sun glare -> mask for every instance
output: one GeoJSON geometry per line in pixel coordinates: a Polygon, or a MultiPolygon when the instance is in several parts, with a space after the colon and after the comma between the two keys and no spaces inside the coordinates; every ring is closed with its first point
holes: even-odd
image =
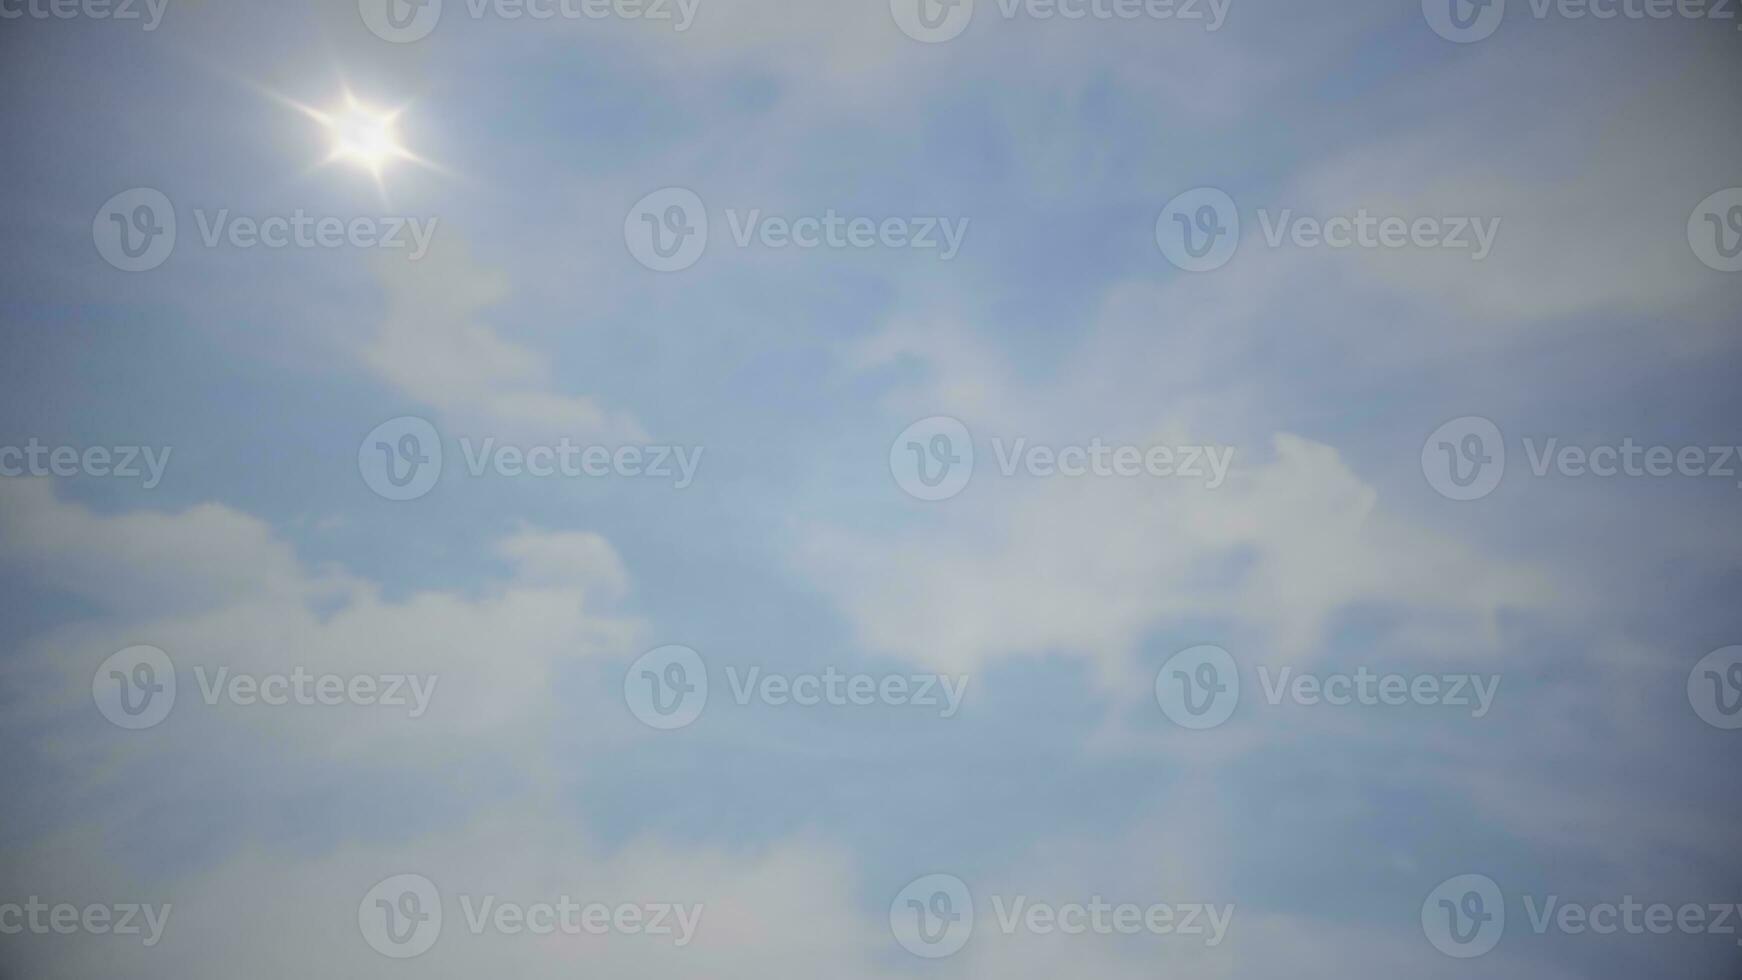
{"type": "Polygon", "coordinates": [[[403,104],[390,109],[359,99],[350,88],[341,83],[342,101],[327,108],[316,108],[260,85],[253,86],[265,96],[297,112],[320,126],[327,142],[328,152],[321,165],[343,164],[369,175],[385,203],[387,199],[385,173],[401,162],[451,177],[451,172],[409,149],[402,140],[398,123],[409,107],[403,104]]]}
{"type": "Polygon", "coordinates": [[[347,93],[346,105],[336,110],[319,114],[318,118],[328,129],[332,144],[329,160],[347,162],[360,167],[378,178],[386,167],[395,160],[411,158],[399,141],[396,124],[398,111],[384,112],[365,105],[347,93]]]}

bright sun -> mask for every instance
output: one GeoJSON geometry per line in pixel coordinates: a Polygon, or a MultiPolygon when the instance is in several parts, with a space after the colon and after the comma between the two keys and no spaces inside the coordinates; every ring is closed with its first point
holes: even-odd
{"type": "Polygon", "coordinates": [[[398,111],[384,112],[365,105],[347,93],[345,105],[334,111],[317,113],[315,117],[327,127],[332,142],[331,161],[344,161],[363,168],[378,178],[386,166],[393,161],[412,157],[399,142],[396,126],[398,111]]]}
{"type": "Polygon", "coordinates": [[[328,109],[318,109],[262,87],[260,91],[270,98],[298,112],[321,126],[325,133],[329,147],[326,164],[343,163],[369,174],[385,202],[386,196],[384,173],[397,163],[408,162],[437,173],[448,174],[446,169],[408,149],[401,140],[397,123],[407,108],[382,109],[358,99],[348,87],[342,87],[343,101],[328,109]]]}

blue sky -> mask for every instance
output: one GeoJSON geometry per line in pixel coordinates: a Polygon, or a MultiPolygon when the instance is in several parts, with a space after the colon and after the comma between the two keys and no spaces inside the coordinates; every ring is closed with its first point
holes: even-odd
{"type": "Polygon", "coordinates": [[[634,18],[511,20],[449,0],[433,32],[401,44],[372,33],[356,0],[297,5],[171,1],[157,27],[85,16],[0,19],[6,230],[0,237],[0,447],[173,447],[160,484],[97,474],[0,476],[0,777],[0,928],[9,902],[172,904],[161,942],[84,931],[0,933],[0,976],[574,976],[1120,977],[1733,975],[1742,952],[1733,935],[1535,932],[1526,902],[1735,904],[1738,731],[1705,721],[1688,690],[1703,658],[1742,643],[1736,477],[1533,474],[1539,445],[1734,447],[1741,282],[1689,242],[1707,196],[1742,185],[1736,22],[1705,18],[1583,20],[1514,0],[1491,37],[1459,44],[1435,34],[1420,3],[1232,1],[1225,23],[1007,18],[981,0],[960,36],[930,44],[904,34],[889,2],[702,0],[688,30],[634,18]],[[697,903],[705,909],[693,943],[636,934],[529,936],[466,929],[461,897],[536,903],[566,895],[615,903],[697,903]],[[1215,904],[1235,908],[1225,940],[1000,930],[992,899],[1215,904]],[[194,668],[245,674],[434,675],[440,683],[420,717],[379,706],[204,703],[194,668]],[[998,454],[1012,442],[1231,448],[1228,481],[1000,473],[998,454]],[[701,447],[694,478],[468,475],[466,451],[500,444],[701,447]],[[1493,706],[1267,704],[1260,677],[1260,673],[1498,676],[1493,706]],[[202,219],[307,215],[435,221],[427,256],[383,249],[205,246],[202,219]],[[1356,214],[1499,221],[1492,250],[1270,246],[1265,221],[1356,214]],[[960,250],[739,246],[731,224],[749,214],[966,221],[960,250]],[[731,679],[761,673],[966,677],[962,707],[736,703],[731,679]],[[942,872],[966,881],[977,906],[971,939],[948,957],[912,956],[891,927],[891,904],[912,880],[942,872]],[[1241,701],[1220,727],[1186,730],[1158,705],[1156,679],[1177,652],[1221,646],[1242,669],[1241,701]],[[1227,192],[1243,226],[1232,260],[1208,272],[1176,268],[1156,241],[1170,201],[1199,186],[1227,192]],[[644,653],[672,643],[698,651],[711,687],[700,718],[672,731],[643,725],[625,691],[644,653]],[[163,650],[177,670],[174,710],[141,731],[113,725],[92,698],[111,656],[141,644],[163,650]],[[1421,921],[1442,881],[1485,874],[1505,895],[1506,933],[1478,959],[1445,955],[1421,921]],[[890,461],[909,425],[943,415],[973,433],[973,478],[949,500],[917,500],[890,461]],[[443,444],[441,477],[416,500],[386,500],[358,461],[377,427],[406,415],[429,421],[443,444]],[[421,956],[383,956],[358,918],[378,883],[404,873],[435,883],[446,922],[421,956]],[[708,245],[687,269],[648,269],[625,235],[646,195],[676,186],[706,202],[708,245]],[[1480,499],[1452,500],[1423,468],[1430,433],[1471,416],[1504,433],[1505,475],[1480,499]],[[105,202],[134,187],[159,190],[176,212],[175,250],[146,272],[116,269],[100,251],[105,202]],[[372,175],[329,154],[330,131],[296,105],[327,111],[348,92],[397,116],[403,159],[372,175]]]}

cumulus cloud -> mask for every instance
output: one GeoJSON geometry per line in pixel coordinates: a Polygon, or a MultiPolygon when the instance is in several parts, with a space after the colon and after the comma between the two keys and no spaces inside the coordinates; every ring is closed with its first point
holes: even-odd
{"type": "Polygon", "coordinates": [[[621,561],[609,543],[595,534],[522,529],[500,540],[497,550],[511,563],[510,575],[476,595],[429,591],[388,599],[377,585],[334,569],[310,569],[261,520],[213,503],[174,513],[138,512],[109,517],[57,498],[42,480],[0,483],[0,535],[7,558],[49,571],[93,602],[98,614],[30,639],[5,672],[16,689],[37,692],[23,715],[66,732],[58,748],[73,760],[93,761],[121,753],[190,751],[215,739],[261,738],[260,752],[286,759],[352,761],[391,756],[410,764],[439,764],[445,752],[517,751],[560,711],[551,690],[554,673],[566,662],[626,655],[641,625],[617,606],[629,588],[621,561]],[[409,675],[434,686],[423,715],[377,705],[266,706],[237,704],[227,696],[207,705],[220,670],[232,675],[409,675]],[[161,728],[139,738],[118,741],[91,703],[91,677],[108,655],[137,643],[161,648],[177,669],[177,705],[161,728]]]}
{"type": "MultiPolygon", "coordinates": [[[[863,370],[897,361],[918,363],[919,381],[894,387],[886,400],[893,434],[910,420],[937,414],[958,416],[976,436],[976,474],[964,495],[896,530],[861,530],[846,522],[818,521],[804,528],[794,546],[798,563],[832,596],[868,647],[950,670],[970,669],[1003,656],[1057,652],[1091,659],[1109,678],[1122,676],[1144,632],[1191,618],[1217,617],[1256,626],[1277,655],[1297,658],[1313,654],[1334,616],[1361,603],[1386,604],[1443,617],[1445,647],[1474,651],[1495,649],[1497,618],[1506,608],[1554,608],[1564,601],[1547,572],[1482,554],[1466,543],[1415,525],[1384,507],[1378,492],[1350,469],[1336,449],[1285,432],[1235,446],[1229,478],[1220,488],[1185,479],[1005,477],[990,441],[1022,439],[1051,446],[1100,438],[1110,444],[1180,447],[1206,442],[1166,406],[1165,392],[1145,408],[1150,426],[1100,428],[1097,420],[1133,417],[1128,403],[1109,406],[1091,378],[1064,369],[1064,381],[1018,386],[1013,371],[960,326],[901,324],[848,352],[849,363],[863,370]]],[[[1235,397],[1230,412],[1246,414],[1235,397]]]]}
{"type": "Polygon", "coordinates": [[[463,826],[382,844],[352,842],[314,856],[254,845],[207,869],[172,877],[130,877],[89,857],[105,847],[93,834],[69,832],[8,868],[10,877],[50,901],[129,901],[171,905],[162,940],[150,948],[130,936],[11,936],[8,962],[39,978],[74,978],[118,972],[145,978],[246,975],[262,977],[355,976],[474,977],[487,972],[548,979],[598,972],[618,976],[702,975],[741,979],[825,974],[869,978],[886,974],[870,965],[882,937],[854,905],[854,870],[843,851],[803,839],[752,852],[643,839],[610,851],[590,842],[587,827],[551,814],[498,811],[463,826]],[[421,875],[438,889],[442,921],[432,948],[412,959],[391,959],[372,949],[359,925],[359,907],[377,883],[402,873],[421,875]],[[569,930],[543,935],[499,929],[492,915],[498,906],[555,905],[566,897],[579,906],[683,906],[692,929],[685,944],[676,911],[663,914],[672,935],[626,931],[586,932],[578,911],[569,930]]]}

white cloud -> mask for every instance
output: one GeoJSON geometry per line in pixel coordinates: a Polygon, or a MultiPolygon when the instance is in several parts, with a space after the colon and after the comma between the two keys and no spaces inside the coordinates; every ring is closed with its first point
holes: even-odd
{"type": "Polygon", "coordinates": [[[168,902],[173,906],[163,940],[151,949],[123,937],[11,936],[11,963],[27,965],[30,977],[69,978],[120,974],[145,978],[362,976],[475,977],[482,975],[565,978],[581,973],[617,976],[704,976],[734,979],[811,976],[874,977],[881,972],[865,966],[886,935],[854,908],[851,864],[838,849],[802,839],[750,852],[641,840],[611,851],[590,843],[587,828],[542,811],[540,815],[492,813],[463,826],[386,844],[350,843],[316,857],[253,846],[214,867],[172,878],[127,880],[115,868],[89,858],[106,845],[84,832],[62,833],[55,842],[10,876],[47,900],[168,902]],[[499,903],[557,903],[565,894],[576,903],[701,905],[699,924],[688,944],[678,948],[671,937],[617,934],[507,934],[487,925],[477,933],[467,918],[488,897],[499,903]],[[415,959],[391,960],[369,947],[358,925],[358,904],[378,881],[402,873],[422,874],[440,891],[443,922],[434,947],[415,959]]]}
{"type": "Polygon", "coordinates": [[[204,504],[175,515],[144,511],[108,516],[57,500],[50,480],[6,479],[0,483],[0,554],[47,582],[115,611],[138,616],[207,608],[229,602],[271,596],[294,602],[307,590],[320,591],[338,582],[304,572],[288,545],[276,538],[264,522],[220,505],[204,504]]]}
{"type": "Polygon", "coordinates": [[[359,761],[392,757],[407,766],[438,764],[448,753],[496,751],[515,757],[562,713],[550,687],[560,665],[580,659],[627,656],[641,624],[614,608],[629,586],[620,560],[607,541],[591,533],[521,530],[498,543],[513,571],[477,596],[431,591],[388,600],[376,585],[338,572],[309,570],[260,521],[220,505],[205,505],[174,514],[137,513],[108,517],[56,499],[42,481],[0,482],[0,538],[7,558],[80,589],[100,610],[93,618],[34,637],[6,668],[20,688],[37,692],[22,714],[44,724],[74,722],[59,751],[86,761],[152,752],[188,752],[215,739],[263,739],[256,749],[268,757],[359,761]],[[195,668],[203,667],[209,684],[221,667],[242,674],[434,675],[435,691],[423,716],[384,706],[278,706],[205,703],[195,668]],[[120,741],[91,704],[91,677],[106,656],[138,643],[166,651],[177,670],[177,706],[160,728],[120,741]]]}
{"type": "Polygon", "coordinates": [[[483,427],[481,437],[636,439],[646,436],[630,416],[604,409],[589,397],[566,394],[552,389],[550,366],[538,352],[507,339],[483,320],[508,294],[508,276],[475,265],[465,246],[445,229],[420,261],[382,259],[377,269],[387,293],[387,312],[378,332],[361,351],[366,365],[408,397],[438,409],[445,419],[464,428],[483,427]]]}
{"type": "Polygon", "coordinates": [[[800,839],[748,852],[638,838],[615,850],[596,846],[586,827],[565,819],[558,786],[575,763],[552,752],[556,744],[605,744],[604,701],[561,701],[553,675],[566,661],[627,657],[641,625],[611,608],[630,588],[620,556],[597,534],[519,529],[496,545],[512,571],[474,596],[428,591],[389,601],[372,582],[310,572],[262,522],[221,505],[108,517],[57,499],[46,481],[0,480],[0,554],[79,588],[96,605],[91,618],[32,638],[4,667],[4,688],[32,694],[6,722],[33,735],[33,759],[58,775],[36,787],[45,799],[88,801],[48,830],[0,849],[8,900],[172,903],[166,939],[152,949],[120,936],[9,936],[7,962],[42,978],[124,974],[143,977],[365,975],[469,976],[505,971],[524,976],[571,976],[578,962],[615,975],[702,974],[723,977],[842,975],[840,963],[871,962],[881,927],[857,914],[850,863],[839,849],[800,839]],[[319,831],[337,841],[311,856],[244,824],[216,862],[166,867],[149,855],[113,853],[150,813],[148,840],[176,835],[164,814],[184,812],[237,751],[250,772],[222,795],[242,798],[268,785],[272,799],[293,799],[341,770],[391,766],[395,778],[426,786],[455,785],[463,759],[482,759],[505,780],[490,794],[473,787],[428,815],[434,827],[378,840],[379,832],[330,825],[319,831]],[[429,712],[418,720],[381,708],[203,704],[194,666],[243,672],[434,673],[441,681],[429,712]],[[469,934],[459,894],[518,902],[701,903],[702,927],[684,949],[653,937],[469,934]],[[426,875],[442,889],[447,920],[436,952],[402,964],[368,948],[357,927],[357,904],[376,880],[409,870],[426,875]],[[139,733],[111,727],[90,702],[91,672],[113,650],[140,641],[162,647],[177,664],[177,703],[165,723],[139,733]]]}
{"type": "MultiPolygon", "coordinates": [[[[889,395],[891,435],[910,420],[936,414],[957,415],[976,436],[976,476],[962,497],[915,512],[906,528],[859,531],[848,523],[820,521],[804,528],[795,548],[799,565],[833,597],[869,648],[952,670],[972,669],[1002,656],[1060,652],[1091,659],[1106,679],[1126,679],[1135,645],[1145,631],[1189,618],[1223,617],[1260,629],[1274,655],[1297,658],[1314,652],[1333,616],[1359,603],[1388,603],[1440,616],[1452,646],[1467,653],[1494,649],[1496,616],[1507,607],[1554,607],[1562,601],[1544,573],[1476,553],[1465,543],[1414,526],[1382,507],[1378,493],[1348,467],[1334,448],[1284,433],[1236,445],[1231,475],[1219,490],[1179,479],[1005,478],[989,443],[994,436],[1055,445],[1101,438],[1143,446],[1193,446],[1201,441],[1165,403],[1194,404],[1203,391],[1175,399],[1161,380],[1148,403],[1115,403],[1099,377],[1066,366],[1056,384],[1017,386],[1013,372],[974,338],[945,323],[920,330],[904,324],[848,353],[849,363],[863,368],[912,357],[923,365],[923,380],[889,395]],[[1099,419],[1153,418],[1147,427],[1102,428],[1099,419]]],[[[1248,415],[1240,396],[1223,396],[1230,418],[1248,415]]]]}
{"type": "Polygon", "coordinates": [[[1672,52],[1649,33],[1606,32],[1603,38],[1543,30],[1530,39],[1502,37],[1386,96],[1387,112],[1410,121],[1377,139],[1319,160],[1282,190],[1274,207],[1323,218],[1365,208],[1374,215],[1470,217],[1502,221],[1490,257],[1473,263],[1468,252],[1432,249],[1319,250],[1321,262],[1347,262],[1374,283],[1409,292],[1462,314],[1464,329],[1421,340],[1447,345],[1491,343],[1531,321],[1590,314],[1648,318],[1669,347],[1692,348],[1728,337],[1728,331],[1689,335],[1674,320],[1727,324],[1738,297],[1734,283],[1702,266],[1688,245],[1686,225],[1694,206],[1713,191],[1736,184],[1733,162],[1742,152],[1742,133],[1698,121],[1723,115],[1720,92],[1736,82],[1730,51],[1692,39],[1672,52]],[[1559,98],[1569,73],[1600,59],[1618,69],[1582,78],[1576,101],[1559,98]]]}

